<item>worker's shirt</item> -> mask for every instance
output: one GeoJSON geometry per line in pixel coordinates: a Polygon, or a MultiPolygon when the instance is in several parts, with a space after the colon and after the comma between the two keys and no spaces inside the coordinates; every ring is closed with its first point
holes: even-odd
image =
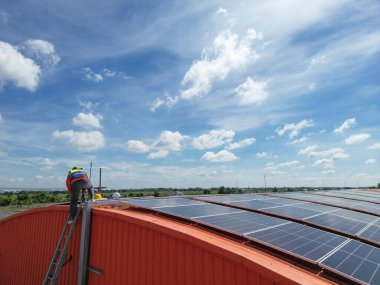
{"type": "Polygon", "coordinates": [[[69,192],[71,192],[71,186],[74,182],[82,180],[88,179],[88,176],[86,172],[82,169],[73,169],[75,170],[70,170],[68,173],[66,181],[66,186],[69,192]]]}

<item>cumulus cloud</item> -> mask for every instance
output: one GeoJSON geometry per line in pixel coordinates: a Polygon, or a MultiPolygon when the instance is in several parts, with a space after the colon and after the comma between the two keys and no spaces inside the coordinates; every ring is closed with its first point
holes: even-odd
{"type": "Polygon", "coordinates": [[[151,148],[154,149],[172,151],[180,151],[181,149],[181,143],[185,138],[185,136],[181,135],[178,131],[174,132],[168,131],[162,131],[158,139],[152,144],[151,148]]]}
{"type": "Polygon", "coordinates": [[[286,124],[281,128],[277,128],[276,131],[277,135],[282,136],[286,133],[288,132],[288,137],[291,138],[296,137],[300,132],[302,130],[306,128],[311,127],[314,125],[312,120],[302,120],[301,122],[295,123],[286,124]]]}
{"type": "Polygon", "coordinates": [[[203,50],[202,57],[193,64],[184,76],[182,83],[183,86],[188,85],[190,86],[186,89],[181,90],[179,97],[185,99],[190,99],[207,94],[210,90],[214,82],[218,80],[223,80],[233,71],[244,69],[250,61],[258,58],[257,54],[251,47],[253,41],[262,38],[262,34],[258,33],[253,29],[249,29],[246,36],[239,40],[239,35],[227,31],[220,34],[215,38],[212,46],[203,50]]]}
{"type": "Polygon", "coordinates": [[[245,105],[252,105],[254,104],[259,105],[267,99],[268,95],[267,87],[268,83],[267,81],[263,82],[255,81],[248,77],[245,82],[241,84],[236,88],[234,89],[235,95],[239,98],[240,104],[245,105]]]}
{"type": "Polygon", "coordinates": [[[295,170],[304,168],[304,164],[303,166],[300,162],[301,161],[296,160],[285,162],[280,163],[276,163],[270,162],[266,164],[265,170],[273,174],[283,174],[285,173],[284,170],[289,168],[295,170]]]}
{"type": "Polygon", "coordinates": [[[337,133],[343,133],[344,131],[345,130],[355,125],[356,125],[356,118],[354,117],[355,118],[351,118],[344,121],[341,126],[333,130],[335,131],[332,132],[337,133]]]}
{"type": "Polygon", "coordinates": [[[144,143],[144,142],[137,140],[128,140],[127,145],[126,143],[125,148],[129,151],[138,153],[142,153],[147,152],[150,150],[149,146],[144,143]]]}
{"type": "Polygon", "coordinates": [[[352,135],[346,139],[345,138],[345,143],[349,145],[361,143],[369,139],[370,138],[370,134],[364,133],[359,133],[361,134],[352,135]]]}
{"type": "Polygon", "coordinates": [[[29,39],[31,40],[27,40],[21,48],[29,57],[33,58],[38,62],[45,68],[51,68],[55,66],[60,60],[60,56],[56,53],[54,45],[48,41],[36,39],[29,39]]]}
{"type": "Polygon", "coordinates": [[[239,159],[233,153],[226,150],[222,150],[216,153],[211,152],[207,152],[203,155],[201,159],[202,161],[217,162],[226,162],[233,161],[239,159]]]}
{"type": "Polygon", "coordinates": [[[41,71],[40,67],[31,59],[23,56],[16,48],[8,43],[0,41],[0,87],[4,85],[8,82],[11,82],[17,86],[17,87],[24,88],[30,91],[35,91],[38,86],[39,82],[39,78],[41,71]]]}
{"type": "Polygon", "coordinates": [[[364,162],[367,164],[375,164],[376,162],[376,160],[374,159],[368,159],[364,162]]]}
{"type": "Polygon", "coordinates": [[[78,113],[73,119],[72,121],[75,126],[78,126],[86,129],[90,129],[94,128],[98,129],[102,127],[100,123],[100,121],[102,118],[102,116],[98,114],[96,115],[95,115],[91,113],[78,113]]]}
{"type": "Polygon", "coordinates": [[[344,149],[340,148],[331,148],[326,150],[320,151],[316,151],[317,147],[316,145],[312,145],[302,149],[297,153],[301,154],[306,155],[309,157],[315,158],[319,158],[314,162],[312,166],[314,167],[318,166],[322,166],[326,169],[333,169],[335,166],[335,162],[339,160],[343,160],[348,158],[351,156],[350,155],[346,153],[344,149]]]}
{"type": "Polygon", "coordinates": [[[47,171],[51,171],[57,164],[58,166],[58,162],[50,159],[49,158],[45,158],[39,161],[39,165],[41,166],[41,170],[47,171]]]}
{"type": "Polygon", "coordinates": [[[178,100],[178,97],[171,97],[166,91],[165,93],[165,98],[162,99],[162,98],[157,97],[151,104],[150,111],[154,112],[162,106],[166,106],[169,108],[173,107],[178,100]]]}
{"type": "Polygon", "coordinates": [[[301,143],[306,141],[307,139],[308,138],[304,136],[299,139],[294,140],[288,143],[290,145],[301,143]]]}
{"type": "Polygon", "coordinates": [[[376,143],[368,147],[368,149],[375,150],[380,150],[380,143],[376,143]]]}
{"type": "Polygon", "coordinates": [[[53,132],[53,138],[63,140],[70,146],[80,151],[86,152],[95,151],[104,147],[105,145],[105,139],[102,133],[98,131],[93,131],[85,132],[87,131],[77,132],[72,130],[62,131],[57,130],[53,132]]]}
{"type": "Polygon", "coordinates": [[[226,148],[230,150],[241,148],[248,146],[254,143],[255,143],[256,139],[254,138],[247,138],[237,142],[235,142],[229,143],[227,147],[226,148]]]}
{"type": "Polygon", "coordinates": [[[154,159],[166,157],[169,153],[169,151],[165,150],[160,150],[156,152],[151,152],[147,157],[150,159],[154,159]]]}
{"type": "Polygon", "coordinates": [[[270,153],[264,152],[259,152],[261,153],[256,153],[256,157],[260,159],[265,159],[278,158],[278,156],[276,155],[274,155],[270,153]]]}
{"type": "Polygon", "coordinates": [[[213,130],[206,134],[204,134],[200,136],[193,139],[192,144],[195,148],[200,149],[208,149],[218,147],[227,143],[230,143],[235,135],[235,131],[222,129],[220,130],[213,130]]]}
{"type": "Polygon", "coordinates": [[[99,82],[104,80],[102,79],[104,79],[102,75],[93,71],[91,68],[87,67],[86,67],[82,69],[82,74],[84,79],[88,81],[99,82]]]}

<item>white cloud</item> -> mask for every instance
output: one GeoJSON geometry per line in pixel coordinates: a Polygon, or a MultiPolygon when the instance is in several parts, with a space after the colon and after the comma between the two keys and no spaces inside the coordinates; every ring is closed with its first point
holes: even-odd
{"type": "Polygon", "coordinates": [[[95,115],[91,113],[78,113],[73,119],[72,121],[75,126],[78,126],[87,129],[97,128],[98,129],[102,127],[100,123],[100,121],[102,118],[102,116],[98,114],[96,115],[95,115]]]}
{"type": "Polygon", "coordinates": [[[217,162],[226,162],[233,161],[239,159],[233,153],[226,150],[222,150],[216,153],[211,152],[207,152],[203,155],[201,159],[202,161],[217,162]]]}
{"type": "Polygon", "coordinates": [[[219,130],[213,130],[208,133],[209,134],[204,134],[200,136],[193,139],[192,144],[195,148],[200,149],[208,149],[218,147],[227,143],[230,143],[235,135],[235,132],[231,130],[226,130],[223,129],[219,130]]]}
{"type": "Polygon", "coordinates": [[[248,77],[245,82],[241,84],[236,88],[234,90],[235,94],[239,99],[241,104],[244,105],[249,105],[254,104],[259,105],[266,100],[269,94],[268,95],[267,88],[268,82],[263,82],[255,81],[248,77]]]}
{"type": "Polygon", "coordinates": [[[50,159],[49,158],[45,158],[40,161],[39,162],[40,167],[41,165],[41,170],[47,171],[51,171],[57,164],[58,166],[58,162],[50,159]]]}
{"type": "Polygon", "coordinates": [[[265,170],[271,173],[272,174],[283,174],[285,173],[284,170],[289,168],[295,170],[304,168],[304,164],[303,166],[298,160],[295,160],[291,161],[279,163],[276,163],[270,162],[266,164],[265,170]]]}
{"type": "Polygon", "coordinates": [[[98,104],[95,104],[90,101],[87,101],[89,102],[79,100],[79,105],[87,110],[90,110],[96,105],[98,104]]]}
{"type": "Polygon", "coordinates": [[[375,150],[380,150],[380,143],[376,143],[368,147],[368,149],[375,150]]]}
{"type": "Polygon", "coordinates": [[[306,141],[308,139],[304,136],[299,139],[294,140],[287,144],[291,145],[301,143],[306,141]]]}
{"type": "Polygon", "coordinates": [[[158,139],[152,144],[151,148],[153,149],[171,151],[180,151],[181,149],[181,141],[185,139],[185,136],[181,135],[178,131],[174,132],[168,131],[162,131],[158,139]]]}
{"type": "Polygon", "coordinates": [[[261,153],[256,153],[256,157],[260,159],[269,159],[273,158],[275,159],[279,157],[276,155],[274,155],[270,153],[264,152],[259,152],[261,153]]]}
{"type": "Polygon", "coordinates": [[[248,146],[254,143],[257,140],[254,138],[247,138],[238,142],[234,142],[229,144],[226,148],[230,150],[241,148],[248,146]]]}
{"type": "Polygon", "coordinates": [[[316,151],[317,147],[317,145],[313,145],[302,149],[297,153],[300,154],[307,155],[308,157],[317,158],[321,158],[314,162],[312,166],[314,167],[318,166],[322,166],[327,169],[333,169],[335,166],[335,161],[342,160],[349,158],[350,156],[349,154],[345,153],[345,150],[341,148],[331,148],[326,150],[320,151],[316,151]]]}
{"type": "Polygon", "coordinates": [[[124,73],[119,71],[109,70],[111,69],[104,68],[101,72],[102,76],[103,74],[103,78],[105,77],[112,78],[117,77],[125,79],[130,79],[130,77],[124,73]]]}
{"type": "Polygon", "coordinates": [[[68,144],[72,147],[80,151],[86,152],[93,151],[103,148],[105,145],[105,139],[102,133],[98,131],[91,131],[87,132],[83,131],[81,132],[77,132],[72,130],[64,131],[63,132],[57,130],[53,132],[53,138],[64,140],[68,144]]]}
{"type": "Polygon", "coordinates": [[[374,159],[368,159],[364,162],[367,164],[375,164],[376,162],[376,160],[374,159]]]}
{"type": "Polygon", "coordinates": [[[1,114],[0,115],[0,124],[4,122],[4,120],[1,114]]]}
{"type": "Polygon", "coordinates": [[[86,67],[82,69],[82,73],[85,80],[96,82],[104,81],[103,80],[103,76],[101,74],[97,73],[94,72],[91,68],[87,67],[86,67]]]}
{"type": "Polygon", "coordinates": [[[343,131],[355,125],[356,125],[356,118],[354,117],[355,118],[351,118],[344,121],[341,126],[333,130],[335,131],[332,132],[337,133],[343,133],[343,131]]]}
{"type": "Polygon", "coordinates": [[[292,138],[298,135],[302,129],[306,128],[311,127],[314,125],[312,120],[302,120],[301,122],[295,123],[286,124],[281,128],[276,129],[276,133],[280,136],[282,136],[287,132],[289,132],[288,135],[289,138],[292,138]]]}
{"type": "Polygon", "coordinates": [[[127,144],[125,146],[126,149],[132,152],[142,153],[147,152],[150,150],[149,146],[147,145],[143,142],[138,140],[128,140],[127,144]]]}
{"type": "Polygon", "coordinates": [[[370,138],[370,134],[364,133],[359,133],[361,134],[352,135],[346,139],[345,138],[345,143],[350,145],[352,144],[356,144],[361,143],[369,139],[370,138]]]}
{"type": "Polygon", "coordinates": [[[17,87],[24,88],[28,90],[33,91],[38,87],[39,82],[39,78],[41,71],[39,66],[32,60],[23,56],[15,47],[5,42],[0,41],[0,87],[6,84],[8,81],[14,83],[17,87]]]}
{"type": "Polygon", "coordinates": [[[165,104],[165,101],[162,99],[158,97],[157,97],[151,105],[150,111],[154,112],[159,108],[165,104]]]}
{"type": "Polygon", "coordinates": [[[166,97],[163,99],[159,97],[156,98],[151,104],[150,111],[154,112],[159,108],[164,105],[168,107],[169,108],[173,107],[177,102],[178,100],[178,96],[174,97],[171,97],[166,91],[164,95],[166,97]]]}
{"type": "Polygon", "coordinates": [[[309,84],[308,89],[310,91],[311,91],[315,90],[316,86],[316,84],[317,83],[313,82],[309,84]]]}
{"type": "Polygon", "coordinates": [[[260,39],[262,38],[262,34],[258,33],[253,29],[249,29],[246,36],[239,40],[239,35],[234,34],[229,31],[224,32],[218,35],[215,39],[212,47],[204,49],[201,58],[192,65],[183,78],[182,85],[189,85],[188,88],[180,91],[180,98],[185,99],[190,99],[207,94],[216,80],[223,80],[233,71],[244,69],[250,61],[258,58],[258,55],[251,48],[253,40],[260,39]]]}
{"type": "Polygon", "coordinates": [[[217,15],[221,15],[227,17],[228,15],[228,13],[226,9],[222,7],[220,7],[216,12],[217,15]]]}
{"type": "Polygon", "coordinates": [[[53,44],[47,41],[36,39],[32,40],[27,40],[23,46],[21,47],[26,53],[28,55],[31,57],[36,59],[36,61],[40,62],[43,67],[47,68],[51,68],[55,66],[60,60],[60,58],[56,52],[53,44]]]}
{"type": "Polygon", "coordinates": [[[147,157],[150,159],[154,159],[166,157],[169,153],[169,151],[165,150],[158,150],[160,151],[150,153],[147,157]]]}

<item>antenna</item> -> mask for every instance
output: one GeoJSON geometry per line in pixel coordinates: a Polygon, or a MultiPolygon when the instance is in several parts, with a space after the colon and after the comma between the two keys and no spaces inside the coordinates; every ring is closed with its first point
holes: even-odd
{"type": "Polygon", "coordinates": [[[91,179],[92,173],[92,169],[93,163],[91,159],[90,166],[90,181],[91,179]]]}

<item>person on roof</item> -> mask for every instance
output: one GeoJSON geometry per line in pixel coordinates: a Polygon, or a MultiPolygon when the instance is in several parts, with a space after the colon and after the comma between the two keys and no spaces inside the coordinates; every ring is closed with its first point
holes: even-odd
{"type": "Polygon", "coordinates": [[[79,199],[79,195],[81,191],[85,191],[87,189],[90,197],[93,202],[94,200],[94,190],[90,180],[88,177],[87,173],[83,168],[79,168],[75,166],[68,173],[66,181],[66,186],[68,190],[71,195],[69,223],[72,223],[76,213],[77,209],[77,204],[79,199]]]}

